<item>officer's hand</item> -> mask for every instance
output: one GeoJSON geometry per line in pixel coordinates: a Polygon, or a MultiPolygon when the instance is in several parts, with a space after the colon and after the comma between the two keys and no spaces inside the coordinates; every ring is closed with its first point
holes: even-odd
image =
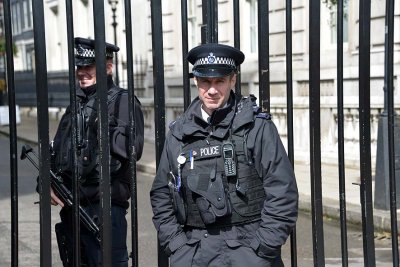
{"type": "Polygon", "coordinates": [[[60,205],[62,207],[64,207],[64,203],[57,197],[52,188],[50,190],[51,200],[51,204],[55,206],[60,205]]]}

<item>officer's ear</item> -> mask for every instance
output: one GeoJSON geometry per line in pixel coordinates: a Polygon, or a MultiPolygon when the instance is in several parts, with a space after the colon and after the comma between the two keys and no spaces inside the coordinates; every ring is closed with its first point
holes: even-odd
{"type": "Polygon", "coordinates": [[[196,86],[197,88],[197,77],[195,75],[193,78],[194,83],[196,86]]]}
{"type": "Polygon", "coordinates": [[[232,73],[230,79],[231,83],[231,88],[234,88],[235,87],[237,74],[233,73],[233,75],[232,73]]]}
{"type": "Polygon", "coordinates": [[[113,71],[113,64],[111,59],[108,59],[106,63],[106,67],[107,75],[112,75],[113,71]]]}

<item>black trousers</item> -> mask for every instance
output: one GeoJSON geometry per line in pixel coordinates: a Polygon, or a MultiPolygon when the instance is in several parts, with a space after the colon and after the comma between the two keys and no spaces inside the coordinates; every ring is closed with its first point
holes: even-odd
{"type": "MultiPolygon", "coordinates": [[[[112,249],[111,254],[113,267],[127,267],[129,258],[126,245],[127,231],[126,209],[120,206],[112,205],[111,211],[112,227],[112,249]]],[[[100,245],[93,235],[81,223],[81,233],[80,237],[81,245],[81,260],[82,266],[94,267],[101,266],[101,256],[100,245]]],[[[68,257],[72,260],[72,237],[73,239],[71,209],[67,209],[63,208],[60,213],[61,225],[65,232],[68,253],[68,257]]],[[[100,207],[98,203],[84,208],[87,213],[96,221],[96,217],[98,218],[100,207]]]]}
{"type": "Polygon", "coordinates": [[[216,228],[217,229],[191,229],[186,231],[186,235],[188,239],[185,245],[174,252],[170,257],[170,267],[223,267],[227,266],[232,267],[283,267],[284,265],[280,256],[272,259],[259,257],[251,247],[250,244],[255,235],[259,222],[254,223],[250,223],[246,225],[216,228]]]}

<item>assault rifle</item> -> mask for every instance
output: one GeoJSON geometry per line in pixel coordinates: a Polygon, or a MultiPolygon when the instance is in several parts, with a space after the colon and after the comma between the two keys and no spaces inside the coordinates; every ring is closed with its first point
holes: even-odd
{"type": "MultiPolygon", "coordinates": [[[[71,192],[63,183],[63,179],[61,176],[57,175],[50,169],[50,178],[51,186],[57,195],[68,207],[72,207],[73,203],[73,197],[71,192]]],[[[79,210],[80,220],[87,229],[92,233],[99,242],[101,241],[100,231],[98,227],[92,219],[83,208],[79,204],[79,210]]],[[[38,159],[38,155],[34,152],[33,148],[28,145],[23,145],[21,153],[21,160],[28,159],[37,170],[39,170],[39,167],[35,160],[28,154],[31,153],[38,159]]]]}

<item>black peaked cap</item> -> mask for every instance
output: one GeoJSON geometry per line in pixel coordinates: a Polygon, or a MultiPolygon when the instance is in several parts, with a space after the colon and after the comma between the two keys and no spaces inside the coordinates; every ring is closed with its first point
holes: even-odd
{"type": "Polygon", "coordinates": [[[192,71],[191,75],[198,77],[222,77],[227,76],[237,71],[237,67],[244,61],[245,55],[239,50],[233,47],[226,45],[215,43],[207,43],[193,48],[189,52],[187,56],[188,61],[193,65],[192,71]]]}
{"type": "MultiPolygon", "coordinates": [[[[95,41],[96,40],[79,37],[74,38],[75,44],[75,62],[76,66],[86,66],[91,65],[95,63],[95,41]]],[[[109,43],[105,43],[106,49],[106,58],[109,59],[109,58],[113,58],[114,52],[118,52],[119,51],[119,47],[115,45],[109,43]]]]}

